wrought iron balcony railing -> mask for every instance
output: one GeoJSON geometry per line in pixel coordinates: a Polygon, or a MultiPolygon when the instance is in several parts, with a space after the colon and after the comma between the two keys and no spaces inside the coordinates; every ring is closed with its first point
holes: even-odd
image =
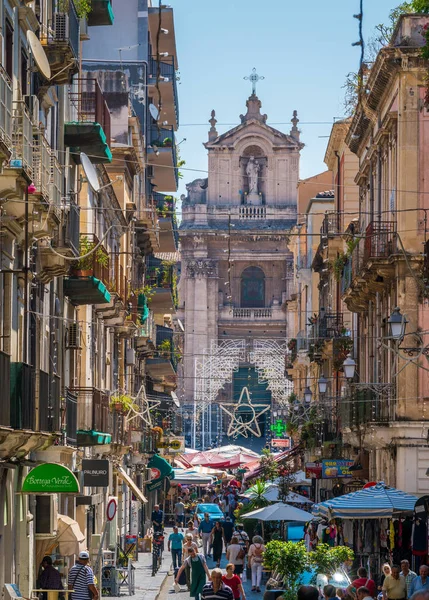
{"type": "Polygon", "coordinates": [[[366,263],[373,259],[384,259],[389,257],[393,253],[395,236],[394,231],[394,224],[390,222],[372,221],[367,227],[365,232],[364,255],[364,263],[366,263]]]}
{"type": "Polygon", "coordinates": [[[30,180],[33,180],[33,122],[29,111],[26,105],[23,101],[13,102],[14,110],[13,108],[12,142],[12,155],[10,165],[14,168],[21,168],[27,175],[30,180]]]}
{"type": "Polygon", "coordinates": [[[61,427],[60,422],[60,379],[59,377],[40,370],[39,373],[39,427],[40,431],[51,432],[59,432],[61,427]]]}
{"type": "Polygon", "coordinates": [[[341,213],[335,211],[325,213],[320,232],[321,232],[321,239],[337,236],[340,233],[341,213]]]}
{"type": "Polygon", "coordinates": [[[98,82],[95,78],[76,78],[74,82],[69,94],[70,103],[77,113],[77,119],[79,123],[97,123],[101,125],[108,144],[110,146],[111,130],[111,119],[108,106],[98,82]]]}
{"type": "Polygon", "coordinates": [[[0,67],[0,139],[7,148],[11,149],[12,145],[12,124],[13,102],[13,93],[12,82],[3,67],[0,67]]]}

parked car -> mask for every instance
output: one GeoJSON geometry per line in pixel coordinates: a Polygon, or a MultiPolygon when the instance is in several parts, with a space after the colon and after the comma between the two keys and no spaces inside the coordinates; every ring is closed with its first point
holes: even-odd
{"type": "Polygon", "coordinates": [[[218,504],[212,503],[203,503],[197,505],[196,510],[197,515],[200,520],[204,519],[204,514],[209,512],[210,520],[214,522],[221,520],[225,517],[218,504]]]}

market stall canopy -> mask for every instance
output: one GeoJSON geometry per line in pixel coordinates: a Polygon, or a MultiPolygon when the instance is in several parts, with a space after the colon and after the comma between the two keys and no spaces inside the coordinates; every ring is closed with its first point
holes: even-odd
{"type": "Polygon", "coordinates": [[[330,519],[334,518],[355,519],[363,518],[368,519],[375,519],[385,517],[391,517],[395,514],[407,512],[413,512],[415,504],[418,498],[415,496],[387,486],[382,481],[374,486],[331,499],[316,505],[312,508],[313,515],[324,517],[330,519]]]}
{"type": "Polygon", "coordinates": [[[246,463],[254,460],[254,457],[246,453],[240,453],[230,456],[205,451],[188,457],[189,462],[193,465],[198,465],[206,467],[225,469],[226,468],[234,468],[246,463]]]}
{"type": "Polygon", "coordinates": [[[58,525],[56,542],[59,544],[59,554],[65,556],[78,555],[79,552],[86,549],[86,541],[85,536],[82,532],[78,523],[73,519],[65,515],[58,514],[58,525]]]}
{"type": "Polygon", "coordinates": [[[172,486],[183,485],[211,485],[216,477],[208,475],[201,474],[191,470],[174,469],[174,477],[171,482],[172,486]]]}
{"type": "Polygon", "coordinates": [[[247,513],[240,518],[244,519],[255,519],[263,521],[288,521],[305,522],[313,520],[314,516],[310,513],[284,503],[281,502],[247,513]]]}
{"type": "MultiPolygon", "coordinates": [[[[314,504],[309,498],[293,492],[290,492],[286,497],[284,501],[285,503],[298,504],[314,504]]],[[[279,490],[279,486],[274,484],[269,486],[268,486],[266,491],[264,492],[263,497],[267,500],[271,502],[275,502],[279,500],[278,496],[279,490]]],[[[242,496],[250,499],[254,498],[257,494],[255,490],[251,486],[242,496]]]]}
{"type": "Polygon", "coordinates": [[[148,502],[148,501],[136,484],[132,479],[120,465],[115,470],[115,472],[129,488],[138,500],[144,503],[148,502]]]}

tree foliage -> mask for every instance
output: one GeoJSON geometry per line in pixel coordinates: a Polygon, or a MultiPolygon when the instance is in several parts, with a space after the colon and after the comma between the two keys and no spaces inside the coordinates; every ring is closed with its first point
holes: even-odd
{"type": "Polygon", "coordinates": [[[261,475],[261,479],[266,482],[270,482],[274,480],[278,477],[279,470],[279,466],[275,459],[274,455],[267,449],[262,449],[262,455],[260,461],[261,475]]]}
{"type": "Polygon", "coordinates": [[[354,555],[353,550],[345,546],[331,547],[327,544],[320,543],[316,546],[315,550],[309,553],[309,558],[310,564],[314,569],[316,574],[323,574],[329,577],[333,575],[344,563],[353,560],[354,555]]]}

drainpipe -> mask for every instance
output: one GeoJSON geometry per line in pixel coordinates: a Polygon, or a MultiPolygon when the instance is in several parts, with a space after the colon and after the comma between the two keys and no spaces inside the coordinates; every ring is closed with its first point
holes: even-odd
{"type": "Polygon", "coordinates": [[[382,163],[381,154],[381,150],[382,149],[378,148],[377,153],[377,211],[378,215],[377,218],[378,222],[381,222],[382,206],[382,182],[381,169],[382,163]]]}
{"type": "Polygon", "coordinates": [[[29,235],[29,204],[28,185],[26,185],[25,198],[25,209],[24,240],[24,306],[23,329],[23,362],[28,363],[28,314],[29,310],[28,277],[29,264],[28,261],[29,243],[28,245],[29,235]]]}

